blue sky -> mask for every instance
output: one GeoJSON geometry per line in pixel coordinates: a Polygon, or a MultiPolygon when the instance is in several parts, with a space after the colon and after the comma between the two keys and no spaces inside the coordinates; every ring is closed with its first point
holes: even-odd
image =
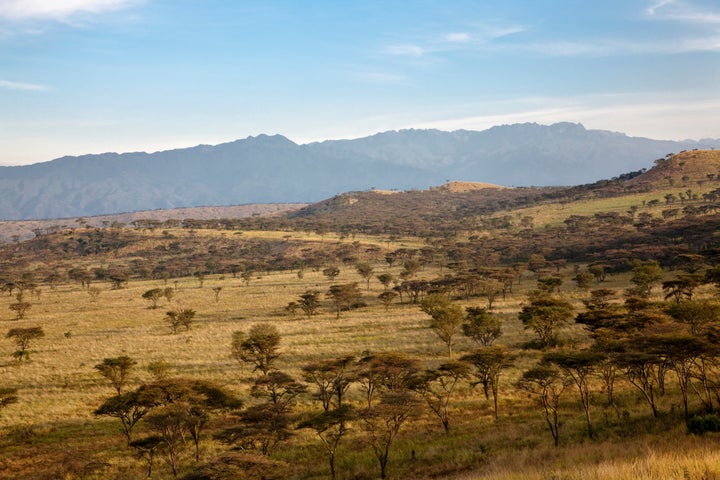
{"type": "Polygon", "coordinates": [[[528,122],[548,124],[560,121],[582,122],[587,128],[613,130],[657,139],[720,138],[720,4],[715,0],[510,0],[498,1],[428,0],[307,0],[0,0],[0,164],[11,165],[45,161],[62,156],[113,151],[152,151],[203,144],[214,144],[263,133],[280,133],[299,143],[336,138],[355,138],[386,130],[407,128],[482,129],[501,124],[528,122]]]}

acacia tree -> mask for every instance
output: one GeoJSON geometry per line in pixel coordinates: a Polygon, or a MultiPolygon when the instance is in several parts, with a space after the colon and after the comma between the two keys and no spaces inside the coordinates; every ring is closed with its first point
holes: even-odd
{"type": "Polygon", "coordinates": [[[149,425],[152,431],[162,439],[166,461],[171,468],[175,477],[182,450],[186,444],[188,434],[193,440],[195,448],[195,460],[199,460],[199,446],[201,433],[207,423],[211,411],[222,409],[238,408],[242,405],[241,401],[213,383],[201,380],[179,379],[168,379],[141,386],[136,392],[140,403],[151,406],[151,410],[145,417],[145,423],[149,425]]]}
{"type": "Polygon", "coordinates": [[[389,391],[379,395],[379,402],[363,410],[359,415],[364,429],[368,435],[369,442],[380,466],[380,475],[383,480],[387,477],[387,468],[389,459],[390,449],[403,425],[411,418],[419,413],[420,407],[420,400],[410,391],[405,389],[398,391],[389,391]]]}
{"type": "Polygon", "coordinates": [[[463,334],[469,337],[482,346],[488,346],[492,345],[494,341],[502,335],[501,322],[498,317],[487,311],[487,309],[478,307],[466,307],[465,321],[462,326],[463,334]]]}
{"type": "Polygon", "coordinates": [[[8,331],[5,338],[12,338],[19,349],[12,354],[18,362],[22,362],[24,360],[29,360],[29,351],[28,351],[31,341],[45,336],[43,329],[37,325],[37,327],[19,328],[13,328],[8,331]]]}
{"type": "Polygon", "coordinates": [[[559,445],[559,424],[558,419],[559,401],[562,394],[569,384],[567,378],[564,378],[557,369],[553,367],[540,365],[533,368],[523,373],[522,377],[517,384],[518,388],[528,392],[537,397],[544,411],[545,418],[556,447],[559,445]]]}
{"type": "Polygon", "coordinates": [[[378,298],[384,306],[386,311],[388,311],[390,306],[394,300],[398,295],[395,291],[386,290],[379,294],[378,298]]]}
{"type": "Polygon", "coordinates": [[[653,287],[662,277],[662,270],[658,262],[654,260],[642,261],[636,259],[629,263],[632,268],[632,276],[630,281],[637,286],[635,289],[638,294],[644,297],[649,297],[653,287]]]}
{"type": "Polygon", "coordinates": [[[298,303],[301,309],[306,315],[309,319],[313,315],[315,315],[320,306],[320,292],[316,290],[307,290],[305,293],[301,294],[298,303]]]}
{"type": "Polygon", "coordinates": [[[314,361],[302,366],[303,378],[306,382],[313,384],[317,387],[316,397],[320,400],[325,411],[329,411],[334,398],[336,403],[336,409],[342,407],[342,401],[344,396],[351,384],[355,379],[355,374],[352,370],[352,364],[355,360],[353,356],[343,356],[334,359],[314,361]]]}
{"type": "Polygon", "coordinates": [[[264,402],[254,405],[240,412],[235,425],[225,429],[216,436],[225,443],[237,446],[242,449],[259,451],[264,455],[269,455],[277,445],[291,436],[292,432],[292,408],[295,398],[306,391],[306,387],[293,379],[289,374],[274,370],[256,379],[251,389],[251,395],[265,400],[264,402]]]}
{"type": "Polygon", "coordinates": [[[151,435],[129,442],[128,446],[136,450],[138,458],[145,458],[148,466],[147,477],[151,477],[155,456],[162,445],[163,439],[158,435],[151,435]]]}
{"type": "Polygon", "coordinates": [[[453,347],[456,335],[462,330],[463,321],[465,318],[464,312],[460,306],[452,304],[446,296],[438,294],[431,294],[421,301],[420,308],[423,312],[430,316],[431,320],[428,326],[445,344],[448,350],[448,356],[453,357],[453,347]]]}
{"type": "Polygon", "coordinates": [[[685,420],[689,420],[690,414],[688,400],[690,389],[697,389],[691,384],[695,367],[712,349],[707,340],[691,334],[683,329],[684,325],[674,326],[672,331],[645,337],[645,344],[650,352],[662,356],[676,374],[683,401],[685,420]]]}
{"type": "Polygon", "coordinates": [[[578,388],[582,405],[585,412],[588,432],[588,436],[592,439],[593,433],[590,414],[590,397],[588,384],[588,380],[604,357],[601,353],[591,350],[577,351],[555,352],[544,355],[544,360],[557,365],[566,376],[572,380],[578,388]]]}
{"type": "Polygon", "coordinates": [[[395,278],[392,274],[388,273],[383,273],[377,276],[378,281],[382,284],[386,291],[389,287],[390,283],[392,283],[395,278]]]}
{"type": "Polygon", "coordinates": [[[173,334],[177,333],[178,329],[182,326],[187,330],[189,330],[196,313],[193,309],[182,309],[178,310],[167,311],[165,319],[171,328],[173,334]]]}
{"type": "Polygon", "coordinates": [[[160,288],[154,288],[144,292],[142,295],[142,298],[151,302],[151,308],[156,310],[157,304],[160,298],[164,297],[164,290],[160,288]]]}
{"type": "Polygon", "coordinates": [[[333,280],[340,274],[340,269],[336,266],[328,266],[322,270],[323,275],[325,275],[328,279],[332,281],[333,280]]]}
{"type": "Polygon", "coordinates": [[[489,279],[484,279],[477,282],[477,289],[480,294],[481,295],[487,298],[487,309],[492,310],[495,301],[498,295],[502,294],[506,287],[504,283],[494,278],[487,278],[489,279]]]}
{"type": "Polygon", "coordinates": [[[335,479],[337,475],[336,470],[336,453],[341,440],[348,432],[348,421],[352,420],[356,417],[354,412],[350,406],[345,405],[331,410],[323,410],[321,413],[313,415],[300,422],[297,428],[305,428],[313,430],[322,443],[327,453],[331,475],[331,479],[335,479]]]}
{"type": "Polygon", "coordinates": [[[497,421],[498,415],[498,399],[499,379],[502,371],[512,365],[513,357],[509,351],[502,345],[495,345],[483,347],[470,354],[464,356],[460,359],[468,363],[474,367],[473,375],[479,380],[471,385],[483,384],[483,393],[488,401],[490,393],[492,393],[494,417],[497,421]]]}
{"type": "Polygon", "coordinates": [[[120,420],[122,427],[122,431],[129,446],[132,441],[131,435],[134,427],[149,411],[153,404],[142,400],[137,391],[134,391],[123,394],[119,394],[109,398],[99,407],[94,412],[95,415],[112,417],[120,420]]]}
{"type": "Polygon", "coordinates": [[[720,304],[716,301],[703,299],[703,300],[684,301],[670,305],[666,311],[674,320],[689,325],[691,333],[695,335],[707,333],[708,326],[713,325],[716,320],[720,317],[720,304]]]}
{"type": "Polygon", "coordinates": [[[572,307],[570,303],[561,297],[545,295],[538,292],[533,292],[530,296],[530,304],[523,307],[518,316],[525,328],[533,330],[537,335],[542,346],[545,347],[552,345],[555,341],[556,330],[561,325],[568,322],[572,317],[572,307]]]}
{"type": "Polygon", "coordinates": [[[94,368],[104,377],[110,381],[112,385],[116,390],[118,395],[120,395],[122,389],[126,382],[131,371],[138,362],[127,356],[118,356],[120,357],[109,358],[105,358],[102,363],[95,365],[94,368]]]}
{"type": "Polygon", "coordinates": [[[374,273],[374,268],[366,262],[356,264],[356,270],[359,275],[366,281],[366,289],[369,289],[369,283],[374,273]]]}
{"type": "Polygon", "coordinates": [[[410,388],[422,396],[431,410],[440,420],[443,426],[445,433],[449,434],[450,426],[449,404],[455,388],[460,381],[469,377],[470,371],[470,366],[463,362],[454,361],[440,365],[437,369],[430,369],[414,377],[410,383],[410,388]]]}
{"type": "Polygon", "coordinates": [[[212,288],[213,294],[214,292],[215,302],[218,303],[219,301],[219,296],[223,288],[222,286],[216,286],[212,288]]]}
{"type": "Polygon", "coordinates": [[[342,310],[346,310],[355,304],[359,302],[361,298],[361,294],[356,283],[337,285],[332,285],[326,295],[332,300],[335,305],[336,311],[336,318],[340,318],[340,314],[342,310]]]}
{"type": "Polygon", "coordinates": [[[165,453],[165,459],[172,471],[173,477],[177,477],[177,472],[180,455],[185,444],[184,439],[188,432],[188,414],[189,404],[185,403],[174,402],[170,404],[154,409],[152,413],[148,414],[145,421],[150,427],[162,440],[165,453]]]}
{"type": "Polygon", "coordinates": [[[375,401],[378,393],[387,392],[395,392],[407,389],[409,382],[419,370],[419,363],[416,359],[395,353],[378,353],[366,356],[360,359],[357,366],[357,380],[366,397],[367,407],[371,408],[375,401]]]}
{"type": "Polygon", "coordinates": [[[32,305],[31,303],[22,300],[22,295],[18,293],[18,301],[9,305],[9,309],[13,311],[16,316],[15,320],[21,320],[25,318],[27,311],[31,309],[32,305]]]}
{"type": "Polygon", "coordinates": [[[631,384],[640,391],[650,407],[655,418],[659,417],[655,400],[656,390],[659,386],[660,381],[659,376],[658,367],[662,362],[660,358],[654,354],[641,351],[631,350],[617,354],[616,359],[618,365],[624,372],[626,377],[631,384]]]}
{"type": "Polygon", "coordinates": [[[267,375],[273,367],[273,363],[280,355],[278,351],[281,339],[279,331],[274,325],[267,323],[259,323],[251,326],[247,337],[243,332],[239,331],[233,332],[231,349],[233,358],[239,361],[252,364],[254,372],[259,370],[263,375],[267,375]]]}

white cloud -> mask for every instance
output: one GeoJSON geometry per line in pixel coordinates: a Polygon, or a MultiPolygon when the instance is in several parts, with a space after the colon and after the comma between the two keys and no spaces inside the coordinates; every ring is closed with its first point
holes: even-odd
{"type": "Polygon", "coordinates": [[[459,115],[445,114],[445,119],[420,122],[408,126],[415,128],[435,128],[443,130],[467,129],[472,130],[483,130],[496,125],[530,122],[549,124],[560,122],[579,122],[590,128],[622,132],[632,136],[674,140],[709,138],[720,138],[719,116],[720,102],[684,96],[678,92],[667,96],[662,94],[610,95],[571,97],[526,98],[474,106],[485,113],[478,115],[459,115]]]}
{"type": "Polygon", "coordinates": [[[401,45],[393,45],[386,48],[385,52],[391,55],[404,56],[421,57],[426,53],[426,49],[422,47],[416,45],[406,44],[401,45]]]}
{"type": "Polygon", "coordinates": [[[445,35],[445,40],[449,42],[458,43],[464,43],[469,42],[471,38],[470,34],[463,32],[456,32],[450,33],[445,35]]]}
{"type": "Polygon", "coordinates": [[[48,90],[48,87],[42,85],[9,81],[5,80],[0,80],[0,88],[13,90],[32,91],[43,91],[48,90]]]}
{"type": "Polygon", "coordinates": [[[661,20],[677,21],[687,23],[699,24],[720,25],[720,12],[698,8],[689,3],[675,0],[661,0],[644,10],[649,17],[661,20]]]}
{"type": "Polygon", "coordinates": [[[651,6],[645,9],[646,14],[651,15],[655,15],[658,9],[660,9],[668,5],[675,3],[675,0],[660,0],[655,3],[651,6]]]}
{"type": "Polygon", "coordinates": [[[370,71],[366,72],[362,72],[355,75],[362,80],[372,83],[398,85],[406,85],[410,83],[408,77],[402,75],[383,72],[370,71]]]}
{"type": "Polygon", "coordinates": [[[44,19],[63,20],[76,14],[85,13],[94,14],[122,9],[136,3],[140,0],[0,0],[0,18],[8,20],[25,20],[44,19]]]}

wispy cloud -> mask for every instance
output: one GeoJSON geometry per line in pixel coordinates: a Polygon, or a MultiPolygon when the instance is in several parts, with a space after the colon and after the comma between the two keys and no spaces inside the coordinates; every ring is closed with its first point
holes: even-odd
{"type": "Polygon", "coordinates": [[[648,17],[659,20],[674,21],[687,23],[715,25],[720,26],[720,10],[712,10],[699,7],[689,2],[676,0],[661,0],[645,9],[645,13],[648,17]]]}
{"type": "Polygon", "coordinates": [[[506,102],[489,102],[480,106],[486,113],[479,115],[453,115],[446,112],[444,119],[415,123],[409,126],[415,128],[435,128],[445,130],[467,129],[482,130],[496,125],[529,122],[548,124],[567,121],[584,123],[587,128],[596,128],[621,132],[631,135],[661,139],[720,138],[720,131],[716,126],[717,112],[720,107],[720,100],[709,102],[705,99],[694,98],[674,92],[670,94],[614,94],[585,96],[517,98],[506,102]]]}
{"type": "Polygon", "coordinates": [[[78,14],[96,14],[108,11],[115,11],[139,3],[143,0],[0,0],[0,19],[11,20],[63,20],[78,14]]]}
{"type": "Polygon", "coordinates": [[[466,32],[452,32],[454,33],[449,33],[444,36],[445,41],[453,43],[468,43],[471,39],[471,35],[466,32]]]}
{"type": "Polygon", "coordinates": [[[355,77],[365,82],[371,83],[393,85],[407,85],[411,83],[407,76],[399,74],[377,71],[366,71],[360,72],[354,74],[355,77]]]}
{"type": "Polygon", "coordinates": [[[28,83],[16,82],[4,80],[0,80],[0,88],[5,89],[13,90],[30,91],[45,91],[50,88],[42,85],[28,83]]]}
{"type": "Polygon", "coordinates": [[[507,36],[526,31],[526,27],[515,25],[508,26],[488,25],[472,25],[469,29],[462,31],[454,31],[421,39],[411,42],[387,46],[383,51],[386,55],[417,57],[463,49],[473,49],[507,36]]]}
{"type": "Polygon", "coordinates": [[[668,5],[675,3],[675,0],[660,0],[645,9],[645,13],[649,15],[655,15],[658,10],[668,5]]]}
{"type": "Polygon", "coordinates": [[[399,44],[397,45],[392,45],[385,48],[385,53],[390,55],[403,56],[420,57],[427,53],[427,49],[417,45],[407,44],[399,44]]]}

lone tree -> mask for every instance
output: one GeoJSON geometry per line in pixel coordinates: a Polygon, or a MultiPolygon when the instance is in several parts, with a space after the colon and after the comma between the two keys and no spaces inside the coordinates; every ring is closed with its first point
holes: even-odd
{"type": "MultiPolygon", "coordinates": [[[[23,301],[19,301],[9,305],[9,309],[13,311],[16,316],[15,320],[20,320],[24,319],[27,312],[32,306],[31,303],[23,301]]],[[[17,297],[21,297],[20,293],[17,297]]]]}
{"type": "Polygon", "coordinates": [[[212,288],[212,289],[214,293],[215,301],[217,304],[219,301],[219,296],[223,288],[222,286],[216,286],[212,288]]]}
{"type": "Polygon", "coordinates": [[[277,329],[274,325],[267,323],[259,323],[252,326],[247,336],[243,332],[239,331],[234,332],[232,338],[232,356],[239,361],[252,364],[254,366],[253,371],[260,371],[263,375],[267,375],[273,368],[273,363],[280,355],[278,351],[281,337],[277,329]]]}
{"type": "Polygon", "coordinates": [[[29,361],[29,351],[28,351],[31,341],[45,336],[43,329],[40,327],[31,327],[27,328],[14,328],[9,330],[6,335],[6,338],[12,338],[18,348],[12,355],[18,362],[22,362],[24,359],[29,361]]]}
{"type": "Polygon", "coordinates": [[[104,377],[108,379],[116,390],[118,395],[120,395],[122,389],[126,383],[129,375],[131,371],[138,362],[127,356],[120,356],[113,358],[105,358],[102,363],[95,365],[95,369],[104,377]]]}
{"type": "Polygon", "coordinates": [[[144,292],[142,295],[142,298],[151,302],[151,308],[156,310],[158,302],[164,295],[164,290],[160,288],[154,288],[144,292]]]}
{"type": "Polygon", "coordinates": [[[165,319],[167,321],[171,329],[173,334],[177,333],[178,329],[182,326],[187,330],[189,330],[195,316],[196,312],[191,309],[182,309],[178,310],[167,311],[165,319]]]}
{"type": "Polygon", "coordinates": [[[453,347],[456,335],[460,333],[465,316],[461,307],[453,304],[446,296],[438,294],[430,294],[421,301],[420,309],[431,317],[431,321],[428,325],[445,344],[448,350],[448,356],[453,357],[453,347]]]}

